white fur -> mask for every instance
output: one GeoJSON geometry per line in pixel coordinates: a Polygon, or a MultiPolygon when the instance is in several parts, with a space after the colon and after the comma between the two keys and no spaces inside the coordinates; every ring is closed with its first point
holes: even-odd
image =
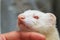
{"type": "Polygon", "coordinates": [[[30,27],[31,28],[35,30],[33,31],[36,31],[46,36],[46,40],[59,40],[59,37],[58,32],[56,28],[56,18],[54,14],[50,13],[44,13],[40,11],[36,10],[28,10],[21,14],[21,15],[25,16],[24,22],[26,26],[30,27]],[[36,19],[32,16],[38,16],[39,18],[40,19],[36,19]]]}

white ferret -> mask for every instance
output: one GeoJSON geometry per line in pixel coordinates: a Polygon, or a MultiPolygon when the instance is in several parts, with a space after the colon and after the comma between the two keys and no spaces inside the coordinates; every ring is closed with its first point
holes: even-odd
{"type": "Polygon", "coordinates": [[[59,36],[56,26],[56,18],[54,14],[50,13],[44,13],[40,11],[36,10],[28,10],[18,16],[19,19],[20,17],[18,24],[20,26],[21,30],[26,31],[31,31],[40,33],[46,36],[46,40],[59,40],[59,36]],[[22,25],[23,25],[23,26],[22,27],[22,25]],[[24,28],[23,29],[23,27],[24,27],[24,28]]]}

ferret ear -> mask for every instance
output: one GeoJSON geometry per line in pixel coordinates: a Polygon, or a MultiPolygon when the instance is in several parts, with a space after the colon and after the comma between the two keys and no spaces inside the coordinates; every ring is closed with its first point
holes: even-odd
{"type": "Polygon", "coordinates": [[[50,22],[53,24],[56,24],[56,16],[52,13],[47,13],[47,14],[50,18],[50,22]]]}

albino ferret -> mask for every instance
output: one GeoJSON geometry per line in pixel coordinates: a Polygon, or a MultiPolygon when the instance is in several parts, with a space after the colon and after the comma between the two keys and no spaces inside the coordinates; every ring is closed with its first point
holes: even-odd
{"type": "Polygon", "coordinates": [[[59,40],[59,36],[56,26],[56,18],[54,14],[50,13],[44,13],[40,11],[36,10],[28,10],[18,16],[19,20],[18,25],[20,26],[21,30],[22,31],[26,31],[31,32],[29,31],[33,32],[37,32],[46,36],[46,40],[59,40]]]}

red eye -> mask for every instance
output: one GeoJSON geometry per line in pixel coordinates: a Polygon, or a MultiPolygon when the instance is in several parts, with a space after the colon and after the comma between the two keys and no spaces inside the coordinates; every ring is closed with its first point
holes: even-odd
{"type": "Polygon", "coordinates": [[[34,16],[35,19],[39,19],[39,17],[38,16],[34,16]]]}

